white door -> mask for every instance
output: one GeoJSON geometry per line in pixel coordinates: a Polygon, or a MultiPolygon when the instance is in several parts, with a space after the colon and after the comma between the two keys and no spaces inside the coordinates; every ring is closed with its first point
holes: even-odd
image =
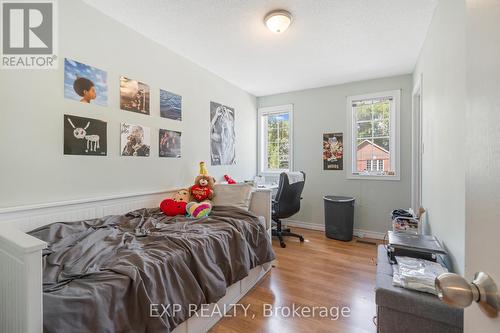
{"type": "MultiPolygon", "coordinates": [[[[474,272],[483,271],[492,276],[499,288],[500,286],[500,0],[467,0],[467,21],[466,88],[467,96],[464,156],[466,167],[466,233],[465,266],[466,278],[471,282],[474,272]]],[[[465,332],[500,333],[500,316],[493,319],[485,316],[475,303],[465,309],[465,332]]]]}

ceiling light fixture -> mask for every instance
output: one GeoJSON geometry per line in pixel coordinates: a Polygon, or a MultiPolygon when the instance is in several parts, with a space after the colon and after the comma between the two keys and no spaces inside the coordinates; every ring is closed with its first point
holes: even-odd
{"type": "Polygon", "coordinates": [[[270,12],[265,16],[264,21],[268,29],[272,32],[277,34],[282,33],[287,30],[292,21],[292,15],[288,11],[279,9],[281,10],[275,10],[270,12]]]}

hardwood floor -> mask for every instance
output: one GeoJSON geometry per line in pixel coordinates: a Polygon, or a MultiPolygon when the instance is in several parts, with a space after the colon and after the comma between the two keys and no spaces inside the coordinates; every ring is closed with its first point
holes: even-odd
{"type": "Polygon", "coordinates": [[[296,238],[286,237],[287,248],[281,249],[277,240],[273,239],[273,246],[277,256],[274,266],[258,285],[238,303],[250,306],[245,317],[245,311],[239,307],[234,317],[223,318],[210,332],[216,333],[281,332],[377,332],[372,320],[375,313],[374,291],[376,264],[376,246],[356,241],[348,242],[337,241],[326,238],[323,232],[294,228],[293,231],[303,234],[306,240],[302,245],[296,238]],[[316,308],[316,316],[311,319],[305,311],[302,318],[286,318],[287,310],[272,316],[264,316],[267,312],[264,304],[272,304],[274,309],[282,305],[292,309],[292,305],[310,307],[335,307],[327,318],[323,308],[316,308]],[[350,307],[350,317],[340,317],[336,320],[331,320],[335,315],[335,308],[342,309],[342,307],[350,307]]]}

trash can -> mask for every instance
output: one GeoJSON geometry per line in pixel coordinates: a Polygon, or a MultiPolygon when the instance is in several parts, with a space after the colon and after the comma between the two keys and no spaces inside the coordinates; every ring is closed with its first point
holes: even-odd
{"type": "Polygon", "coordinates": [[[345,241],[351,241],[353,237],[353,232],[354,206],[355,198],[352,197],[328,195],[324,197],[325,225],[325,233],[328,238],[345,241]]]}

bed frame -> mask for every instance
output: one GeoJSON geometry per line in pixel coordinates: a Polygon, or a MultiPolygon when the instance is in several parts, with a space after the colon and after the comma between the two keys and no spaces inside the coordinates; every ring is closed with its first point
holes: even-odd
{"type": "MultiPolygon", "coordinates": [[[[178,190],[173,190],[142,193],[100,198],[0,209],[0,332],[19,333],[41,333],[43,329],[42,258],[42,249],[46,248],[46,243],[25,233],[34,229],[51,223],[63,221],[68,222],[102,217],[108,215],[115,215],[124,214],[130,211],[146,207],[157,207],[159,202],[178,190]]],[[[251,270],[248,276],[242,280],[228,287],[226,294],[218,303],[220,309],[228,308],[228,305],[236,303],[269,271],[272,263],[266,263],[251,270]]],[[[271,233],[271,190],[259,190],[253,192],[250,209],[255,215],[265,217],[267,232],[271,233]]],[[[207,318],[193,316],[175,329],[173,333],[197,333],[206,332],[222,318],[217,317],[207,318]]],[[[209,306],[215,307],[213,303],[209,306]]]]}

